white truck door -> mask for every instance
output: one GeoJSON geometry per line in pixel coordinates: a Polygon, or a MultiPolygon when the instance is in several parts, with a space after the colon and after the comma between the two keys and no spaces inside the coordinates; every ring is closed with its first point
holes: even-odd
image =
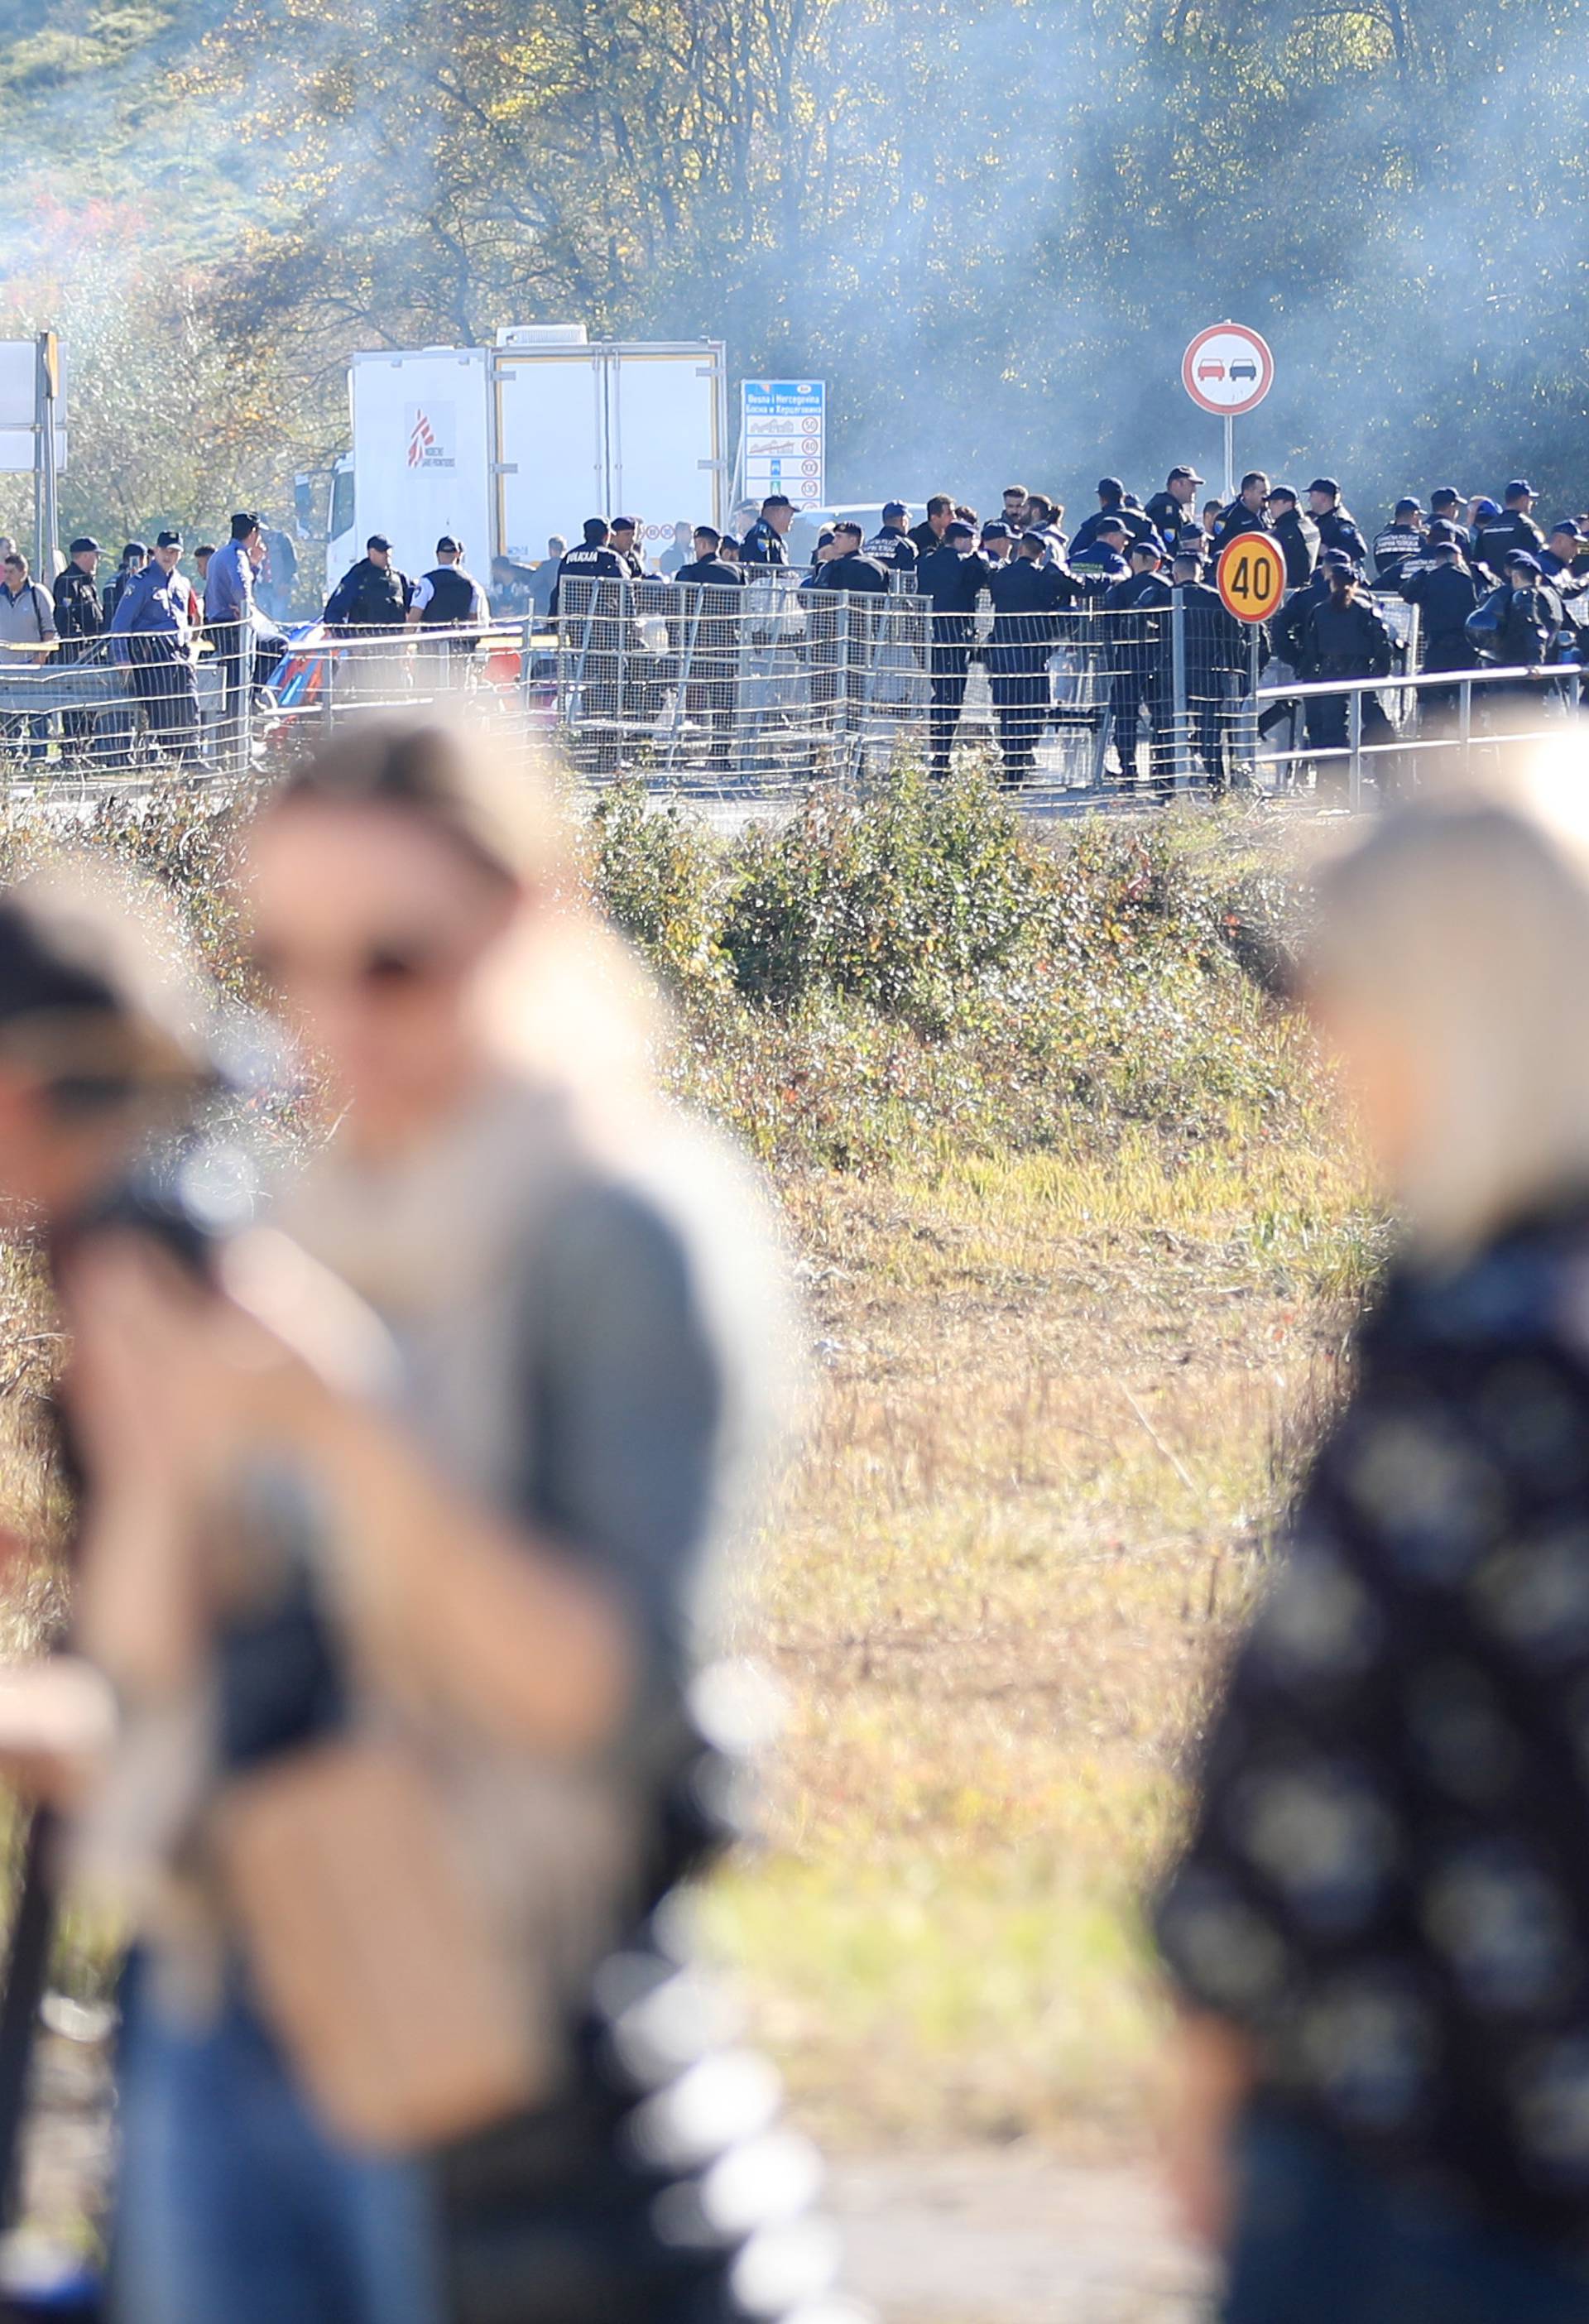
{"type": "Polygon", "coordinates": [[[723,521],[725,455],[725,350],[719,342],[672,345],[617,345],[605,350],[609,363],[608,394],[612,509],[606,512],[635,515],[643,524],[646,552],[652,557],[671,540],[674,522],[723,521]]]}
{"type": "Polygon", "coordinates": [[[492,542],[493,413],[491,409],[489,350],[434,349],[354,355],[351,369],[356,557],[373,531],[391,539],[395,564],[411,578],[433,567],[437,538],[447,532],[464,542],[467,560],[487,586],[492,542]]]}
{"type": "Polygon", "coordinates": [[[546,556],[549,535],[558,533],[572,545],[579,541],[585,518],[610,514],[605,402],[605,363],[596,348],[567,350],[499,351],[496,359],[497,434],[502,466],[497,479],[498,542],[502,553],[518,561],[536,562],[546,556]]]}

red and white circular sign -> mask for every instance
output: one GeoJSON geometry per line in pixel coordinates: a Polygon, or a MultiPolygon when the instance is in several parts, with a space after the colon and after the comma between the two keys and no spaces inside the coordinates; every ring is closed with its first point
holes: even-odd
{"type": "Polygon", "coordinates": [[[1193,340],[1183,355],[1182,376],[1188,395],[1206,410],[1223,416],[1237,416],[1255,407],[1269,392],[1274,379],[1274,358],[1265,340],[1256,331],[1228,322],[1204,329],[1193,340]]]}

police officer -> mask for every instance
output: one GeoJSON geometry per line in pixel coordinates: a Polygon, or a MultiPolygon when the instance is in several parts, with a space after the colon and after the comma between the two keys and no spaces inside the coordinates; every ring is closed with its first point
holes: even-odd
{"type": "Polygon", "coordinates": [[[783,493],[772,493],[762,499],[760,514],[742,536],[740,554],[746,566],[788,566],[789,559],[784,538],[792,523],[794,513],[793,503],[783,493]]]}
{"type": "Polygon", "coordinates": [[[1048,695],[1048,659],[1058,634],[1058,612],[1078,587],[1062,570],[1044,563],[1049,544],[1039,531],[1021,535],[1012,558],[993,569],[986,585],[994,610],[994,622],[984,656],[996,716],[1006,785],[1016,787],[1030,779],[1048,695]]]}
{"type": "Polygon", "coordinates": [[[117,568],[104,596],[104,613],[106,629],[112,622],[122,596],[134,579],[146,568],[150,554],[145,545],[136,540],[125,544],[117,568]]]}
{"type": "Polygon", "coordinates": [[[179,570],[183,545],[176,530],[161,531],[152,559],[122,593],[111,625],[115,658],[130,665],[134,691],[143,706],[152,740],[183,766],[199,763],[199,723],[188,580],[179,570]]]}
{"type": "Polygon", "coordinates": [[[910,528],[909,537],[916,548],[919,564],[944,543],[949,523],[956,519],[958,513],[951,495],[939,493],[928,497],[924,522],[910,528]]]}
{"type": "MultiPolygon", "coordinates": [[[[1076,575],[1089,577],[1100,583],[1110,583],[1128,577],[1130,570],[1125,555],[1126,545],[1132,536],[1122,515],[1106,515],[1085,548],[1072,547],[1069,569],[1076,575]]],[[[1078,543],[1086,527],[1083,527],[1076,536],[1078,543]]]]}
{"type": "Polygon", "coordinates": [[[934,778],[948,774],[953,743],[963,706],[975,635],[975,614],[980,597],[988,589],[994,568],[989,558],[976,551],[974,528],[961,520],[952,520],[946,527],[943,540],[920,561],[916,586],[929,602],[931,628],[930,664],[929,768],[934,778]]]}
{"type": "Polygon", "coordinates": [[[350,567],[328,599],[321,619],[336,634],[351,637],[365,632],[400,633],[404,628],[413,585],[393,563],[390,540],[378,532],[367,539],[365,555],[350,567]]]}
{"type": "Polygon", "coordinates": [[[863,531],[860,524],[846,520],[834,526],[832,541],[818,550],[812,567],[801,585],[802,589],[837,591],[871,595],[887,595],[889,579],[881,563],[863,548],[863,531]]]}
{"type": "Polygon", "coordinates": [[[455,683],[463,677],[491,615],[484,586],[463,566],[463,544],[453,535],[443,534],[436,543],[437,565],[414,583],[407,614],[408,626],[425,632],[447,632],[447,636],[432,639],[428,655],[438,684],[455,683]]]}
{"type": "Polygon", "coordinates": [[[1008,561],[1012,554],[1013,536],[1011,526],[1002,519],[990,519],[983,525],[980,539],[981,552],[994,568],[1008,561]]]}
{"type": "Polygon", "coordinates": [[[670,624],[679,659],[679,680],[685,708],[702,718],[708,733],[707,765],[718,771],[726,767],[733,744],[738,650],[738,606],[722,592],[739,593],[749,577],[741,565],[725,561],[720,553],[722,537],[714,526],[696,526],[692,538],[693,559],[679,567],[673,582],[690,594],[670,624]]]}
{"type": "Polygon", "coordinates": [[[220,719],[223,751],[234,758],[241,750],[245,731],[244,709],[246,696],[253,684],[254,569],[250,552],[260,538],[260,520],[253,512],[237,512],[231,516],[228,542],[212,552],[204,575],[203,607],[207,634],[211,644],[221,681],[220,719]]]}
{"type": "Polygon", "coordinates": [[[1123,540],[1146,537],[1155,530],[1145,512],[1129,503],[1122,482],[1116,477],[1103,477],[1097,484],[1098,511],[1083,521],[1070,543],[1070,561],[1073,566],[1090,557],[1091,550],[1105,529],[1118,524],[1123,540]]]}
{"type": "Polygon", "coordinates": [[[1467,504],[1465,498],[1453,487],[1442,487],[1431,492],[1429,504],[1430,523],[1442,522],[1448,525],[1465,559],[1471,545],[1471,534],[1463,520],[1467,504]]]}
{"type": "MultiPolygon", "coordinates": [[[[1204,580],[1202,558],[1195,546],[1177,549],[1171,575],[1184,610],[1185,674],[1191,739],[1213,791],[1218,796],[1227,788],[1224,708],[1227,674],[1245,670],[1250,648],[1243,627],[1226,609],[1217,589],[1204,580]]],[[[1172,713],[1173,659],[1167,636],[1160,651],[1156,683],[1160,732],[1169,733],[1172,713]]]]}
{"type": "Polygon", "coordinates": [[[1552,526],[1546,549],[1538,559],[1544,575],[1566,602],[1589,590],[1589,569],[1585,569],[1589,553],[1589,545],[1576,521],[1566,516],[1552,526]]]}
{"type": "Polygon", "coordinates": [[[1424,513],[1416,497],[1405,495],[1396,503],[1391,522],[1376,535],[1372,547],[1377,583],[1386,589],[1395,589],[1409,561],[1418,557],[1423,548],[1424,513]]]}
{"type": "Polygon", "coordinates": [[[633,586],[630,566],[610,545],[610,528],[605,517],[584,520],[582,542],[563,553],[549,603],[550,617],[559,624],[559,653],[568,656],[571,684],[577,689],[577,724],[582,730],[584,752],[595,771],[608,771],[617,762],[617,733],[629,632],[628,589],[633,586]],[[565,584],[586,584],[573,592],[574,602],[564,604],[565,584]]]}
{"type": "MultiPolygon", "coordinates": [[[[1298,665],[1318,679],[1389,677],[1392,667],[1394,648],[1390,635],[1370,597],[1359,589],[1359,577],[1353,565],[1329,564],[1327,595],[1311,605],[1303,625],[1303,644],[1298,665]]],[[[1321,751],[1344,754],[1348,744],[1348,706],[1346,696],[1315,696],[1316,716],[1309,719],[1309,742],[1321,751]]],[[[1376,693],[1365,690],[1362,698],[1362,737],[1370,744],[1386,742],[1394,731],[1376,693]]],[[[1318,796],[1340,795],[1347,785],[1347,772],[1338,758],[1318,773],[1318,796]]]]}
{"type": "MultiPolygon", "coordinates": [[[[1426,559],[1404,563],[1396,586],[1402,599],[1418,609],[1422,641],[1422,663],[1425,673],[1469,670],[1478,665],[1478,652],[1464,626],[1483,598],[1483,587],[1443,526],[1440,537],[1430,540],[1426,559]]],[[[1419,732],[1446,721],[1459,705],[1459,688],[1421,687],[1418,695],[1419,732]]]]}
{"type": "Polygon", "coordinates": [[[1319,533],[1321,549],[1340,549],[1360,568],[1365,567],[1368,555],[1365,540],[1351,515],[1341,503],[1339,483],[1330,477],[1315,477],[1308,489],[1309,512],[1319,533]]]}
{"type": "Polygon", "coordinates": [[[1499,578],[1504,578],[1507,562],[1512,551],[1520,549],[1538,560],[1546,544],[1531,515],[1536,495],[1527,479],[1514,479],[1506,488],[1503,512],[1491,514],[1481,525],[1475,549],[1475,558],[1499,578]]]}
{"type": "Polygon", "coordinates": [[[641,529],[637,519],[622,515],[611,521],[608,545],[625,565],[631,576],[637,580],[644,577],[645,569],[643,552],[639,545],[641,529]]]}
{"type": "Polygon", "coordinates": [[[1163,735],[1163,698],[1155,683],[1160,663],[1164,625],[1154,617],[1171,604],[1171,591],[1160,574],[1162,553],[1156,537],[1131,540],[1128,551],[1129,575],[1105,590],[1102,604],[1109,620],[1105,632],[1114,673],[1111,683],[1110,705],[1122,781],[1135,783],[1141,712],[1147,701],[1156,746],[1163,735]]]}
{"type": "MultiPolygon", "coordinates": [[[[1529,550],[1516,549],[1505,560],[1503,584],[1487,602],[1499,617],[1485,650],[1499,668],[1534,669],[1555,659],[1565,617],[1562,601],[1555,588],[1546,581],[1538,559],[1529,550]]],[[[1501,696],[1538,698],[1538,684],[1520,678],[1485,689],[1488,702],[1501,696]]]]}
{"type": "Polygon", "coordinates": [[[1183,464],[1170,469],[1164,490],[1150,497],[1144,512],[1168,549],[1175,548],[1184,529],[1196,521],[1196,496],[1197,489],[1206,480],[1193,468],[1183,464]]]}
{"type": "Polygon", "coordinates": [[[1267,518],[1284,558],[1287,590],[1306,586],[1312,575],[1321,546],[1317,528],[1301,510],[1294,489],[1283,485],[1271,488],[1265,503],[1267,518]]]}
{"type": "Polygon", "coordinates": [[[864,554],[882,567],[886,573],[896,578],[901,588],[912,587],[919,561],[917,548],[909,532],[909,510],[906,504],[896,500],[884,503],[879,531],[864,542],[864,554]]]}
{"type": "MultiPolygon", "coordinates": [[[[52,590],[57,633],[60,641],[58,659],[62,664],[81,659],[106,628],[106,619],[95,577],[101,550],[91,536],[82,536],[71,542],[69,562],[54,582],[52,590]]],[[[85,709],[67,709],[62,714],[61,731],[64,744],[80,748],[92,733],[92,720],[85,709]]]]}
{"type": "Polygon", "coordinates": [[[1270,527],[1266,507],[1270,491],[1270,479],[1264,472],[1253,470],[1243,475],[1237,496],[1221,511],[1215,528],[1215,551],[1222,551],[1231,541],[1249,532],[1270,532],[1270,527]]]}

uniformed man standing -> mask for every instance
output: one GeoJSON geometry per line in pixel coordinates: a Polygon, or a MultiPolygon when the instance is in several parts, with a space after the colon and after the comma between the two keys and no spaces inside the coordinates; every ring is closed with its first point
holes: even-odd
{"type": "Polygon", "coordinates": [[[1339,483],[1329,477],[1316,477],[1308,488],[1309,510],[1319,534],[1322,549],[1338,549],[1345,553],[1360,569],[1367,566],[1367,543],[1349,512],[1341,505],[1339,483]]]}
{"type": "MultiPolygon", "coordinates": [[[[1184,663],[1189,742],[1201,761],[1212,791],[1218,797],[1227,788],[1225,706],[1229,674],[1245,671],[1250,646],[1242,626],[1228,612],[1217,590],[1202,578],[1203,561],[1195,547],[1177,550],[1171,577],[1183,606],[1184,663]]],[[[1163,736],[1170,733],[1173,721],[1173,658],[1166,628],[1155,678],[1156,724],[1163,736]]]]}
{"type": "Polygon", "coordinates": [[[1168,549],[1174,549],[1183,530],[1196,521],[1196,491],[1206,480],[1192,467],[1182,464],[1170,469],[1164,490],[1150,498],[1144,512],[1168,549]]]}
{"type": "Polygon", "coordinates": [[[638,580],[645,576],[644,552],[640,546],[641,527],[638,520],[629,516],[620,516],[612,520],[609,533],[609,546],[625,565],[632,577],[638,580]]]}
{"type": "Polygon", "coordinates": [[[708,734],[707,768],[722,772],[728,766],[734,738],[739,638],[739,607],[735,600],[748,580],[743,566],[725,562],[720,555],[721,537],[715,527],[702,524],[693,530],[694,558],[680,567],[672,578],[688,595],[670,625],[676,637],[682,704],[689,715],[700,716],[708,734]]]}
{"type": "Polygon", "coordinates": [[[1311,577],[1320,548],[1318,530],[1300,510],[1297,493],[1289,486],[1278,486],[1270,491],[1265,505],[1268,520],[1285,560],[1287,589],[1304,587],[1311,577]]]}
{"type": "Polygon", "coordinates": [[[741,559],[748,566],[787,567],[789,560],[784,539],[794,518],[793,503],[785,494],[772,493],[762,499],[760,514],[744,533],[741,542],[741,559]]]}
{"type": "Polygon", "coordinates": [[[249,551],[260,538],[260,520],[254,512],[240,512],[231,515],[228,541],[212,553],[204,577],[203,608],[207,635],[217,661],[221,685],[219,713],[222,755],[228,764],[236,764],[246,729],[245,710],[253,685],[254,570],[249,551]]]}
{"type": "Polygon", "coordinates": [[[630,567],[611,546],[606,519],[594,516],[584,521],[582,542],[562,555],[550,601],[550,617],[558,623],[559,670],[567,678],[569,721],[584,739],[598,772],[615,765],[630,612],[626,600],[633,585],[630,567]],[[581,584],[565,598],[566,585],[581,584]]]}
{"type": "Polygon", "coordinates": [[[463,545],[456,537],[444,533],[436,543],[437,565],[414,583],[407,614],[408,626],[423,632],[446,632],[448,635],[431,640],[427,656],[434,683],[442,687],[461,682],[490,619],[489,604],[481,583],[463,567],[463,545]]]}
{"type": "MultiPolygon", "coordinates": [[[[94,538],[85,535],[71,541],[69,563],[54,583],[52,591],[57,630],[60,643],[59,658],[63,664],[83,659],[92,643],[103,634],[106,622],[95,577],[101,550],[94,538]]],[[[81,750],[92,733],[92,718],[86,709],[68,709],[62,715],[62,743],[69,749],[81,750]]]]}
{"type": "Polygon", "coordinates": [[[909,531],[909,509],[905,503],[892,500],[883,506],[879,531],[864,542],[863,554],[881,565],[900,588],[910,588],[913,584],[919,560],[917,549],[909,531]]]}
{"type": "Polygon", "coordinates": [[[1150,760],[1162,743],[1161,699],[1154,686],[1164,637],[1164,624],[1156,617],[1171,604],[1171,591],[1160,574],[1162,553],[1156,537],[1131,541],[1128,551],[1129,576],[1110,586],[1103,596],[1113,671],[1110,701],[1121,779],[1133,784],[1136,779],[1141,711],[1145,702],[1149,706],[1151,734],[1150,760]]]}
{"type": "Polygon", "coordinates": [[[986,586],[994,608],[993,628],[984,656],[995,711],[1006,787],[1017,787],[1030,779],[1048,696],[1048,661],[1058,635],[1058,612],[1076,589],[1067,575],[1044,562],[1049,545],[1040,532],[1022,534],[1012,559],[993,570],[986,586]]]}
{"type": "Polygon", "coordinates": [[[113,653],[130,666],[134,691],[143,709],[152,740],[181,765],[190,767],[199,763],[199,722],[188,581],[179,569],[183,546],[176,530],[161,530],[152,561],[124,589],[112,622],[113,653]]]}
{"type": "MultiPolygon", "coordinates": [[[[1457,541],[1443,537],[1431,541],[1427,558],[1405,563],[1398,577],[1399,595],[1418,609],[1422,645],[1422,667],[1424,673],[1473,669],[1480,658],[1464,625],[1483,598],[1483,586],[1464,559],[1457,541]]],[[[1418,689],[1418,721],[1420,733],[1448,722],[1460,705],[1460,688],[1456,686],[1418,689]]]]}
{"type": "Polygon", "coordinates": [[[1423,547],[1424,514],[1416,497],[1405,496],[1397,502],[1391,523],[1376,534],[1372,546],[1376,582],[1384,589],[1395,588],[1409,561],[1420,556],[1423,547]]]}
{"type": "Polygon", "coordinates": [[[1100,506],[1095,513],[1083,521],[1071,542],[1071,565],[1088,556],[1095,542],[1107,528],[1117,524],[1125,539],[1141,538],[1151,533],[1154,528],[1144,512],[1129,503],[1122,480],[1113,477],[1100,478],[1096,490],[1100,506]]]}
{"type": "Polygon", "coordinates": [[[942,542],[923,558],[918,569],[917,589],[929,602],[931,633],[929,658],[931,707],[929,718],[929,772],[937,779],[948,775],[952,748],[965,698],[978,600],[988,590],[994,568],[987,558],[975,552],[973,527],[956,519],[947,525],[942,542]]]}
{"type": "MultiPolygon", "coordinates": [[[[851,604],[843,617],[819,620],[808,632],[808,649],[811,655],[813,708],[832,707],[842,695],[853,717],[864,706],[878,640],[878,621],[867,606],[851,604]]],[[[802,593],[843,594],[848,598],[887,598],[890,584],[882,565],[864,553],[862,527],[851,520],[836,524],[830,542],[818,550],[816,561],[799,586],[802,593]]]]}
{"type": "Polygon", "coordinates": [[[1251,471],[1243,476],[1238,495],[1222,510],[1215,526],[1215,543],[1216,551],[1224,549],[1231,541],[1249,532],[1270,532],[1270,527],[1267,506],[1270,490],[1270,478],[1261,471],[1251,471]]]}
{"type": "Polygon", "coordinates": [[[956,509],[952,497],[945,493],[935,493],[927,500],[924,522],[910,529],[909,537],[916,548],[919,564],[943,544],[950,521],[956,519],[956,509]]]}
{"type": "Polygon", "coordinates": [[[1531,514],[1536,495],[1527,480],[1516,479],[1506,487],[1503,513],[1494,512],[1493,503],[1481,504],[1491,512],[1482,519],[1474,549],[1474,558],[1500,580],[1504,579],[1508,558],[1519,549],[1538,559],[1546,545],[1531,514]]]}

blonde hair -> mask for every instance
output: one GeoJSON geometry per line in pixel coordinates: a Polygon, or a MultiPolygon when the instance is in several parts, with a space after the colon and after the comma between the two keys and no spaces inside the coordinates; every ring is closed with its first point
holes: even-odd
{"type": "Polygon", "coordinates": [[[1414,1241],[1447,1257],[1471,1250],[1510,1222],[1589,1185],[1589,856],[1570,815],[1558,813],[1547,787],[1518,781],[1506,789],[1424,800],[1389,817],[1317,879],[1321,917],[1305,966],[1308,991],[1327,1010],[1332,1001],[1384,1029],[1416,1064],[1423,1101],[1397,1191],[1414,1241]]]}

